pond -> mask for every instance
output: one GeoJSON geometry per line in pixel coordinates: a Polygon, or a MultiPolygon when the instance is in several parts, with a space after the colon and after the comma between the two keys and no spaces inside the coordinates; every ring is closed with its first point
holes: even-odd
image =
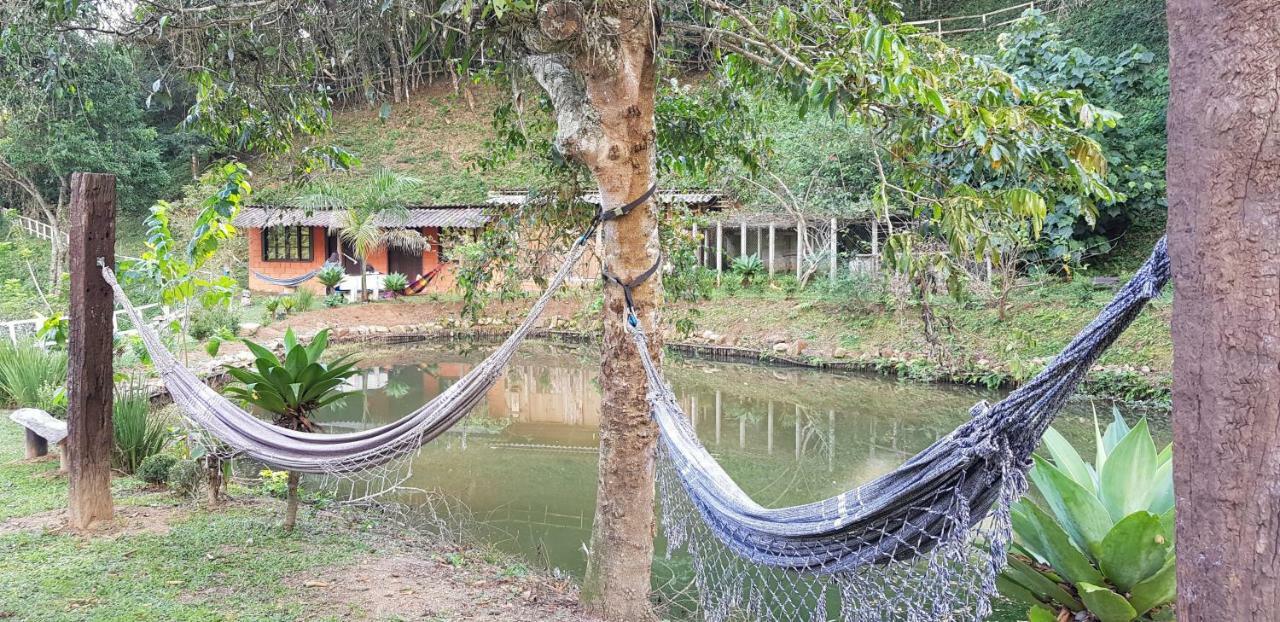
{"type": "MultiPolygon", "coordinates": [[[[905,383],[882,377],[755,364],[716,362],[669,355],[664,370],[705,445],[748,493],[765,506],[793,505],[832,496],[889,471],[963,422],[975,401],[1000,397],[996,393],[966,387],[905,383]]],[[[526,343],[503,377],[469,417],[416,456],[408,486],[440,492],[466,506],[473,537],[523,558],[531,566],[583,576],[595,505],[600,397],[597,348],[533,341],[526,343]]],[[[456,381],[488,353],[492,346],[452,342],[398,347],[367,354],[352,388],[367,389],[360,395],[327,408],[316,417],[334,432],[354,431],[399,419],[456,381]]],[[[1093,423],[1090,403],[1074,404],[1055,425],[1087,456],[1092,455],[1093,423]]],[[[680,583],[689,564],[665,559],[660,541],[654,568],[654,586],[663,591],[680,583]]],[[[1155,421],[1156,436],[1169,437],[1167,424],[1155,421]]],[[[1109,420],[1111,407],[1098,405],[1099,419],[1109,420]]]]}

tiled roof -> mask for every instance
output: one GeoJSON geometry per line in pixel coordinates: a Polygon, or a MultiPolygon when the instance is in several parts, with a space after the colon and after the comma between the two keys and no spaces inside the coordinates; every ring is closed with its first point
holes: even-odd
{"type": "MultiPolygon", "coordinates": [[[[341,226],[344,210],[308,210],[300,208],[277,206],[252,206],[242,208],[233,223],[236,227],[259,228],[278,226],[312,226],[334,228],[341,226]]],[[[476,228],[484,226],[491,218],[485,208],[473,206],[432,206],[408,208],[408,218],[379,217],[380,225],[386,227],[443,227],[476,228]]]]}

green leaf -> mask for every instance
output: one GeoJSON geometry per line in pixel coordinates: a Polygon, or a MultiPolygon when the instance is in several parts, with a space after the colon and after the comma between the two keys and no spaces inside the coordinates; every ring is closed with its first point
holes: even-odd
{"type": "Polygon", "coordinates": [[[1132,586],[1154,574],[1162,567],[1169,556],[1170,544],[1164,534],[1159,517],[1148,512],[1140,511],[1132,514],[1117,523],[1103,541],[1100,566],[1106,578],[1122,592],[1128,592],[1132,586]]]}
{"type": "Polygon", "coordinates": [[[1100,476],[1099,494],[1114,521],[1118,521],[1136,511],[1147,509],[1151,498],[1153,481],[1156,469],[1156,451],[1145,418],[1138,425],[1127,433],[1109,454],[1100,476]]]}
{"type": "Polygon", "coordinates": [[[1038,600],[1034,594],[1029,590],[1013,581],[1005,575],[1002,574],[996,577],[996,586],[999,592],[1007,598],[1021,602],[1030,605],[1041,605],[1045,604],[1038,600]]]}
{"type": "Polygon", "coordinates": [[[1018,540],[1040,557],[1066,580],[1075,583],[1085,582],[1105,583],[1104,577],[1091,563],[1084,553],[1072,543],[1069,535],[1052,517],[1037,505],[1025,499],[1013,505],[1012,518],[1013,528],[1018,540]]]}
{"type": "Polygon", "coordinates": [[[1176,598],[1176,558],[1171,555],[1164,565],[1156,573],[1133,586],[1130,592],[1129,601],[1134,610],[1141,615],[1158,606],[1173,602],[1176,598]]]}
{"type": "Polygon", "coordinates": [[[1121,441],[1131,430],[1123,418],[1117,407],[1112,406],[1113,422],[1108,426],[1103,440],[1106,451],[1109,455],[1121,441]]]}
{"type": "Polygon", "coordinates": [[[1058,432],[1054,428],[1050,427],[1043,436],[1043,444],[1053,459],[1055,464],[1079,484],[1091,492],[1096,492],[1093,476],[1089,471],[1086,464],[1072,445],[1058,432]]]}
{"type": "Polygon", "coordinates": [[[1175,508],[1171,508],[1159,516],[1162,528],[1162,532],[1168,540],[1171,546],[1175,546],[1176,536],[1176,512],[1175,508]]]}
{"type": "Polygon", "coordinates": [[[1030,608],[1027,614],[1028,618],[1028,622],[1057,622],[1058,618],[1055,612],[1042,606],[1037,605],[1030,608]]]}
{"type": "Polygon", "coordinates": [[[1083,601],[1088,610],[1096,616],[1100,622],[1129,622],[1138,616],[1137,612],[1124,597],[1106,588],[1087,583],[1080,583],[1077,587],[1083,601]]]}
{"type": "Polygon", "coordinates": [[[1163,514],[1172,508],[1174,504],[1174,490],[1172,469],[1173,465],[1172,461],[1165,461],[1158,467],[1152,481],[1152,487],[1151,499],[1148,505],[1148,510],[1155,514],[1163,514]]]}
{"type": "Polygon", "coordinates": [[[1034,462],[1030,475],[1037,488],[1064,528],[1078,546],[1096,560],[1100,554],[1102,541],[1115,523],[1096,496],[1039,456],[1033,456],[1034,462]]]}
{"type": "Polygon", "coordinates": [[[1047,577],[1026,562],[1014,556],[1009,556],[1005,572],[1011,580],[1030,591],[1039,601],[1068,607],[1074,611],[1079,611],[1083,605],[1065,589],[1055,581],[1047,577]]]}

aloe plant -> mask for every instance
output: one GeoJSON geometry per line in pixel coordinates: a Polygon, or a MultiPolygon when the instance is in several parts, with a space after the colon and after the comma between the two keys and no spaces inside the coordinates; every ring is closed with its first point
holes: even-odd
{"type": "Polygon", "coordinates": [[[1145,418],[1131,429],[1113,408],[1113,421],[1103,434],[1095,420],[1096,459],[1087,463],[1059,432],[1050,428],[1042,438],[1048,459],[1037,455],[1029,476],[1043,504],[1024,498],[1013,505],[1012,518],[1015,539],[1006,569],[997,582],[1004,596],[1029,604],[1029,622],[1052,622],[1065,619],[1102,622],[1127,622],[1170,619],[1176,594],[1175,575],[1172,445],[1157,451],[1145,418]]]}

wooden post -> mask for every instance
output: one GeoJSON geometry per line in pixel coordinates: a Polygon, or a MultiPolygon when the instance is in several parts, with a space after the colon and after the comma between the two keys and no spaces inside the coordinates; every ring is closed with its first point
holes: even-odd
{"type": "Polygon", "coordinates": [[[722,417],[722,394],[718,389],[715,393],[715,444],[719,445],[721,441],[722,417]]]}
{"type": "Polygon", "coordinates": [[[837,277],[837,267],[838,261],[837,257],[838,251],[838,222],[836,218],[831,218],[831,225],[830,250],[830,256],[829,279],[834,282],[837,277]]]}
{"type": "Polygon", "coordinates": [[[696,222],[692,224],[691,230],[692,240],[695,245],[696,243],[695,258],[699,266],[703,265],[702,252],[702,243],[699,237],[699,230],[696,222]]]}
{"type": "Polygon", "coordinates": [[[721,221],[716,221],[716,278],[717,286],[720,286],[723,272],[723,226],[721,221]]]}
{"type": "Polygon", "coordinates": [[[25,459],[30,460],[47,455],[48,451],[48,444],[46,439],[30,429],[25,429],[25,459]]]}
{"type": "Polygon", "coordinates": [[[744,257],[748,255],[747,250],[747,227],[744,220],[744,222],[740,224],[740,256],[744,257]]]}
{"type": "Polygon", "coordinates": [[[68,382],[68,434],[66,446],[69,460],[69,524],[74,529],[86,529],[96,522],[109,520],[114,516],[110,486],[110,462],[113,445],[112,407],[113,399],[112,323],[114,303],[113,293],[101,275],[99,261],[114,269],[116,188],[114,175],[75,172],[72,177],[72,194],[70,208],[71,229],[69,255],[70,279],[68,382]]]}
{"type": "Polygon", "coordinates": [[[871,230],[871,254],[879,257],[879,234],[878,221],[873,219],[870,226],[871,230]]]}
{"type": "Polygon", "coordinates": [[[768,240],[769,247],[768,254],[768,268],[770,280],[773,278],[775,271],[775,225],[770,222],[768,229],[769,229],[768,240]]]}
{"type": "Polygon", "coordinates": [[[797,279],[801,278],[806,237],[806,232],[802,221],[797,220],[796,228],[797,234],[796,269],[796,275],[797,279]]]}

